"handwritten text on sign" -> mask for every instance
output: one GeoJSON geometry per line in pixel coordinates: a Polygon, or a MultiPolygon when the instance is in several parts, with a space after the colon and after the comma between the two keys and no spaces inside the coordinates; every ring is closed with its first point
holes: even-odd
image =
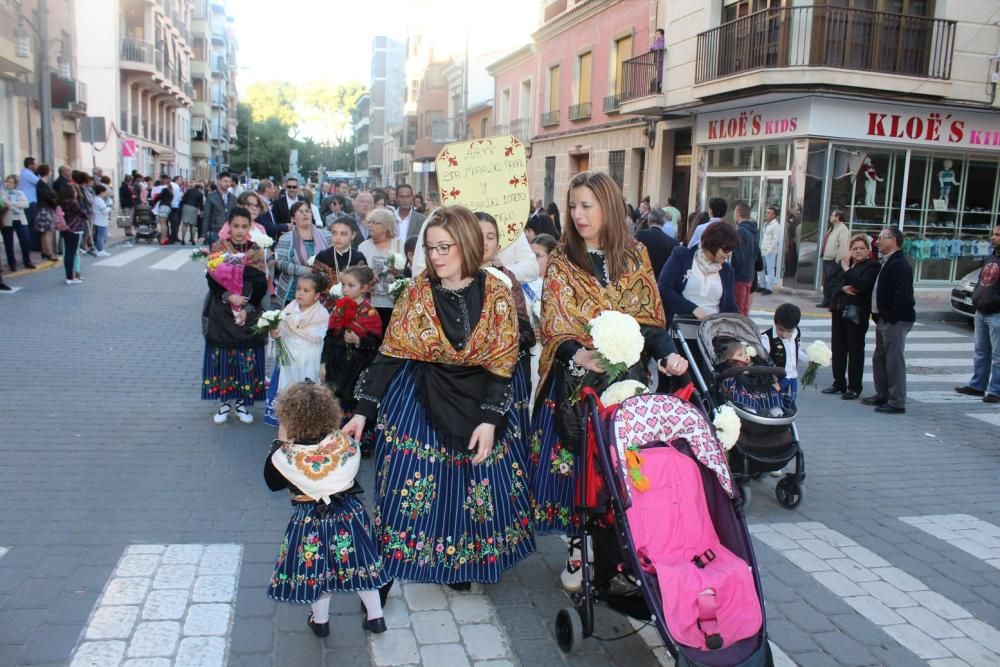
{"type": "Polygon", "coordinates": [[[512,135],[448,144],[442,150],[435,161],[441,201],[445,205],[463,205],[474,212],[481,211],[489,213],[497,220],[501,248],[508,246],[521,234],[530,212],[530,201],[527,177],[527,160],[524,146],[512,135]]]}

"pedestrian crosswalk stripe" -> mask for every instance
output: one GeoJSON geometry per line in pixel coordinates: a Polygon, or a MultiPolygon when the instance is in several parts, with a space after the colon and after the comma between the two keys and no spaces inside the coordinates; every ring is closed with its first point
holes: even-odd
{"type": "MultiPolygon", "coordinates": [[[[930,375],[907,373],[906,380],[908,384],[911,383],[925,384],[932,383],[941,383],[958,385],[967,382],[968,378],[968,374],[928,374],[930,375]]],[[[865,374],[863,381],[867,383],[873,382],[873,376],[870,374],[865,374]]]]}
{"type": "Polygon", "coordinates": [[[174,271],[191,262],[191,251],[187,250],[183,250],[173,252],[165,258],[154,264],[149,268],[157,270],[165,270],[174,271]]]}
{"type": "Polygon", "coordinates": [[[93,266],[114,267],[119,267],[124,266],[132,262],[157,251],[158,247],[144,247],[142,248],[135,248],[102,260],[93,263],[93,266]]]}
{"type": "MultiPolygon", "coordinates": [[[[916,357],[918,358],[907,359],[907,367],[914,367],[922,368],[935,367],[965,367],[971,370],[972,364],[971,359],[967,357],[952,357],[948,358],[942,357],[916,357]]],[[[871,353],[874,350],[867,350],[868,354],[865,359],[865,365],[871,366],[872,362],[871,353]]]]}
{"type": "Polygon", "coordinates": [[[912,352],[973,352],[974,348],[974,344],[970,342],[934,343],[910,343],[908,340],[905,346],[905,353],[908,355],[912,352]]]}
{"type": "Polygon", "coordinates": [[[1000,632],[977,618],[969,611],[945,597],[929,589],[925,584],[844,535],[818,522],[758,524],[750,526],[753,537],[789,560],[908,650],[925,660],[956,658],[975,664],[1000,664],[1000,632]]]}
{"type": "Polygon", "coordinates": [[[925,532],[995,567],[1000,569],[1000,527],[967,514],[943,514],[918,516],[900,517],[900,520],[925,532]]]}
{"type": "Polygon", "coordinates": [[[71,667],[90,665],[118,665],[126,658],[161,658],[172,664],[225,665],[235,608],[235,600],[243,546],[236,544],[146,544],[129,546],[124,552],[94,609],[71,661],[71,667]]]}
{"type": "Polygon", "coordinates": [[[993,412],[991,413],[966,413],[966,416],[974,418],[996,426],[1000,426],[1000,412],[993,412]]]}
{"type": "Polygon", "coordinates": [[[976,404],[981,403],[981,398],[959,394],[953,390],[929,390],[925,391],[907,391],[907,400],[913,400],[925,403],[959,403],[976,404]]]}
{"type": "Polygon", "coordinates": [[[2,558],[9,550],[8,548],[4,547],[0,547],[0,558],[2,558]]]}

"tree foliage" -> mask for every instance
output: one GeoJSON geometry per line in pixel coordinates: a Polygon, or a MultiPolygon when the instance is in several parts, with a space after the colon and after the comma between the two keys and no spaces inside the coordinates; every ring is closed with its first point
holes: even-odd
{"type": "Polygon", "coordinates": [[[275,81],[253,83],[248,88],[244,97],[252,112],[252,118],[255,123],[272,118],[277,119],[289,127],[296,127],[301,119],[297,110],[298,89],[290,83],[275,81]]]}

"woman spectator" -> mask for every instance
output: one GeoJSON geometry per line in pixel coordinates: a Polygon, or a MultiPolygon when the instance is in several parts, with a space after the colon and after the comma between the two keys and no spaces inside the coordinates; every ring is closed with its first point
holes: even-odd
{"type": "MultiPolygon", "coordinates": [[[[312,268],[315,272],[324,274],[327,279],[327,283],[331,286],[340,284],[342,273],[352,266],[362,266],[366,264],[365,256],[354,247],[355,233],[354,228],[348,219],[333,220],[329,227],[332,238],[332,246],[318,253],[312,268]]],[[[321,297],[328,310],[332,309],[337,299],[327,292],[321,297]]]]}
{"type": "Polygon", "coordinates": [[[561,235],[562,231],[559,207],[555,202],[551,202],[546,206],[546,211],[554,226],[556,232],[553,236],[558,239],[561,235]]]}
{"type": "Polygon", "coordinates": [[[125,227],[125,232],[126,238],[131,238],[133,234],[131,223],[132,218],[137,196],[133,183],[133,177],[127,174],[119,188],[119,197],[120,215],[128,219],[128,223],[125,227]]]}
{"type": "Polygon", "coordinates": [[[865,354],[865,339],[870,319],[874,284],[880,268],[880,263],[870,257],[870,238],[864,234],[856,234],[850,239],[849,256],[841,265],[845,272],[841,289],[833,297],[831,336],[833,386],[822,390],[823,394],[841,394],[842,400],[854,400],[861,394],[865,354]]]}
{"type": "Polygon", "coordinates": [[[424,198],[422,194],[418,193],[414,195],[414,202],[413,206],[415,210],[419,213],[424,214],[427,212],[424,198]]]}
{"type": "Polygon", "coordinates": [[[43,259],[54,261],[58,261],[57,246],[55,235],[55,210],[58,205],[56,195],[51,186],[45,179],[51,175],[51,167],[47,164],[42,164],[37,167],[36,174],[39,178],[36,188],[37,196],[37,208],[35,222],[36,231],[40,234],[41,252],[43,259]]]}
{"type": "Polygon", "coordinates": [[[376,544],[381,544],[385,571],[394,578],[445,584],[466,591],[471,581],[497,583],[502,573],[536,549],[531,528],[531,497],[525,481],[525,463],[512,400],[512,380],[518,356],[518,327],[514,299],[506,284],[482,267],[484,239],[474,214],[460,206],[438,208],[426,223],[424,239],[429,260],[426,268],[400,296],[380,352],[359,384],[357,414],[341,431],[358,440],[366,423],[377,418],[376,460],[380,461],[375,488],[376,544]]]}
{"type": "Polygon", "coordinates": [[[396,218],[393,212],[386,208],[378,208],[371,211],[365,220],[369,228],[369,238],[359,245],[358,250],[364,257],[368,266],[373,270],[376,276],[376,282],[372,285],[371,302],[378,312],[383,323],[383,330],[387,330],[394,303],[389,293],[389,288],[394,280],[402,274],[403,266],[396,267],[387,265],[386,259],[391,255],[399,254],[404,256],[405,249],[403,239],[395,238],[397,229],[396,218]]]}
{"type": "Polygon", "coordinates": [[[248,210],[237,206],[232,209],[228,223],[230,230],[228,238],[218,240],[210,251],[244,255],[243,290],[241,294],[228,293],[212,276],[207,276],[209,292],[203,308],[205,344],[201,398],[220,403],[212,420],[217,424],[225,423],[234,407],[240,422],[252,424],[253,418],[249,411],[254,401],[265,399],[265,350],[266,334],[254,334],[252,329],[261,311],[261,304],[267,292],[266,270],[264,252],[250,240],[250,214],[248,210]]]}
{"type": "Polygon", "coordinates": [[[75,285],[83,282],[80,270],[80,258],[79,254],[83,236],[87,226],[86,197],[80,186],[73,183],[69,183],[60,190],[58,201],[62,214],[62,220],[58,220],[56,224],[64,245],[64,254],[63,258],[65,273],[65,281],[67,285],[75,285]]]}
{"type": "Polygon", "coordinates": [[[547,214],[539,214],[531,217],[526,224],[524,228],[524,234],[529,244],[539,235],[548,235],[558,239],[559,233],[554,224],[547,214]]]}
{"type": "Polygon", "coordinates": [[[284,306],[294,298],[297,283],[297,277],[313,273],[309,259],[331,246],[332,240],[330,232],[314,227],[311,206],[304,201],[296,201],[290,210],[293,226],[291,232],[283,234],[277,243],[275,251],[277,269],[281,272],[276,287],[276,294],[284,306]]]}
{"type": "Polygon", "coordinates": [[[15,175],[9,175],[5,180],[5,186],[0,192],[0,201],[3,205],[2,210],[2,233],[9,270],[13,272],[17,270],[14,248],[14,238],[16,234],[20,247],[23,264],[26,269],[36,269],[30,258],[31,246],[26,214],[29,204],[24,193],[18,189],[19,177],[15,175]]]}
{"type": "MultiPolygon", "coordinates": [[[[629,377],[645,380],[647,359],[657,359],[660,370],[672,376],[686,371],[686,362],[677,354],[664,327],[665,317],[646,249],[630,236],[620,189],[608,175],[596,172],[581,172],[570,181],[567,197],[568,222],[564,229],[563,244],[548,257],[541,317],[543,350],[539,363],[539,388],[531,428],[531,472],[529,476],[534,493],[536,529],[540,532],[567,532],[573,530],[575,472],[585,430],[584,418],[576,399],[582,386],[591,386],[599,393],[609,385],[587,329],[589,321],[606,310],[623,312],[637,319],[646,342],[644,358],[629,370],[629,377]]],[[[576,589],[580,587],[579,540],[572,539],[566,573],[561,578],[566,589],[576,589]]]]}
{"type": "Polygon", "coordinates": [[[679,225],[677,233],[677,239],[684,245],[690,245],[690,241],[696,229],[701,225],[710,221],[710,213],[696,211],[689,214],[686,221],[682,221],[679,225]]]}
{"type": "Polygon", "coordinates": [[[674,248],[659,277],[658,289],[667,312],[668,325],[675,316],[692,317],[701,320],[711,314],[721,312],[738,312],[735,299],[735,286],[732,266],[727,262],[738,242],[738,234],[734,228],[722,220],[707,227],[699,243],[691,247],[678,246],[674,248]]]}
{"type": "MultiPolygon", "coordinates": [[[[193,246],[197,242],[199,226],[199,218],[203,209],[205,200],[203,186],[199,181],[184,192],[181,202],[181,244],[185,245],[189,237],[193,246]]],[[[259,215],[260,209],[255,213],[259,215]]],[[[252,217],[255,212],[251,211],[252,217]]],[[[252,220],[256,220],[255,216],[252,220]]]]}
{"type": "Polygon", "coordinates": [[[97,257],[106,257],[111,255],[105,249],[105,244],[107,239],[109,219],[112,208],[109,198],[111,193],[105,185],[98,183],[93,186],[94,197],[91,201],[93,209],[93,223],[94,245],[97,257]]]}

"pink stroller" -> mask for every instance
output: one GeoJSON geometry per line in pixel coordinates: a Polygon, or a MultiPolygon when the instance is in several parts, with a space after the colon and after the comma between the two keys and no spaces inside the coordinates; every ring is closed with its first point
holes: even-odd
{"type": "Polygon", "coordinates": [[[573,598],[575,607],[562,609],[556,617],[556,634],[560,647],[569,653],[594,632],[594,604],[600,601],[619,612],[655,624],[678,667],[766,667],[774,664],[766,637],[761,588],[750,538],[742,515],[737,511],[739,494],[728,467],[725,453],[699,410],[675,396],[647,395],[630,398],[609,411],[602,410],[593,394],[585,398],[588,404],[588,434],[577,496],[577,509],[584,534],[591,538],[594,552],[591,565],[587,541],[581,539],[583,587],[573,598]]]}

